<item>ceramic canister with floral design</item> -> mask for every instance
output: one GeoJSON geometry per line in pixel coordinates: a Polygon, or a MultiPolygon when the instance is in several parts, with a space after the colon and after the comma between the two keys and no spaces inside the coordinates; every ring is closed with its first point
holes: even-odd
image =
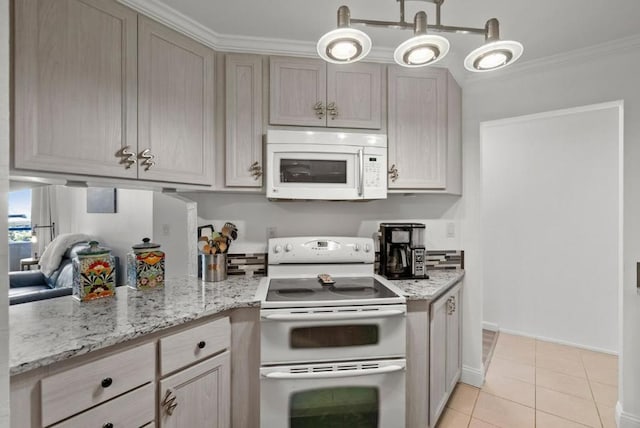
{"type": "Polygon", "coordinates": [[[127,256],[127,269],[128,285],[133,288],[140,289],[148,289],[163,286],[165,274],[165,253],[161,251],[159,244],[151,243],[149,238],[144,238],[142,243],[132,246],[132,250],[127,256]]]}
{"type": "Polygon", "coordinates": [[[76,257],[72,259],[73,271],[73,296],[83,302],[100,298],[114,296],[115,294],[116,280],[115,261],[109,249],[100,247],[98,241],[91,241],[86,249],[78,251],[76,257]]]}

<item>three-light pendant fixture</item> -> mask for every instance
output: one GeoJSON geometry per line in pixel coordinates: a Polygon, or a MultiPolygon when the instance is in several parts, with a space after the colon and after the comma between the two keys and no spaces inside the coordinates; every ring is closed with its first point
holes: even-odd
{"type": "Polygon", "coordinates": [[[405,21],[405,0],[397,0],[400,4],[400,20],[396,22],[359,19],[352,19],[348,6],[339,6],[337,13],[337,29],[328,32],[319,39],[317,46],[318,53],[324,60],[334,63],[351,63],[361,60],[370,52],[372,44],[368,35],[362,31],[351,27],[352,24],[398,29],[413,29],[414,36],[403,42],[395,49],[394,60],[399,64],[406,67],[420,67],[434,64],[446,56],[450,47],[449,41],[444,37],[428,33],[428,31],[485,35],[485,43],[468,54],[464,61],[465,69],[475,72],[484,72],[497,70],[513,63],[522,55],[523,47],[519,42],[499,39],[499,21],[495,18],[489,19],[483,28],[449,26],[441,24],[441,6],[445,0],[422,0],[436,4],[436,17],[434,25],[427,25],[427,14],[422,11],[416,13],[413,24],[405,21]]]}

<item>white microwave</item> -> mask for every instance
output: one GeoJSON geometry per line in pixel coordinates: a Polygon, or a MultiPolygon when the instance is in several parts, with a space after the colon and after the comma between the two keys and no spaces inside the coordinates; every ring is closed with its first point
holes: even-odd
{"type": "Polygon", "coordinates": [[[337,132],[333,131],[316,131],[268,130],[266,141],[266,194],[269,199],[338,200],[358,200],[385,199],[387,194],[387,139],[385,134],[337,132]]]}

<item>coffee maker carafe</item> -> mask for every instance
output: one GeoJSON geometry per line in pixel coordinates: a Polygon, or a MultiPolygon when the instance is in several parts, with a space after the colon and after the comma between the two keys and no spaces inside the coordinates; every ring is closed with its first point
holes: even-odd
{"type": "Polygon", "coordinates": [[[418,223],[380,223],[380,274],[389,279],[399,279],[416,278],[423,279],[428,278],[426,270],[426,252],[424,244],[424,237],[425,225],[418,223]]]}

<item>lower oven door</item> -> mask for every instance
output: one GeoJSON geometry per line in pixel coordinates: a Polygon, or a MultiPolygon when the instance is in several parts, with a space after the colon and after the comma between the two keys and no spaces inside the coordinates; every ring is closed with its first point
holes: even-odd
{"type": "Polygon", "coordinates": [[[356,362],[332,363],[265,367],[260,369],[261,379],[261,428],[287,427],[292,428],[325,427],[340,428],[397,428],[405,426],[405,378],[406,360],[402,359],[356,362]]]}
{"type": "Polygon", "coordinates": [[[394,358],[404,358],[406,354],[406,305],[395,305],[358,306],[274,309],[261,309],[261,364],[302,363],[312,361],[331,361],[394,358]]]}

